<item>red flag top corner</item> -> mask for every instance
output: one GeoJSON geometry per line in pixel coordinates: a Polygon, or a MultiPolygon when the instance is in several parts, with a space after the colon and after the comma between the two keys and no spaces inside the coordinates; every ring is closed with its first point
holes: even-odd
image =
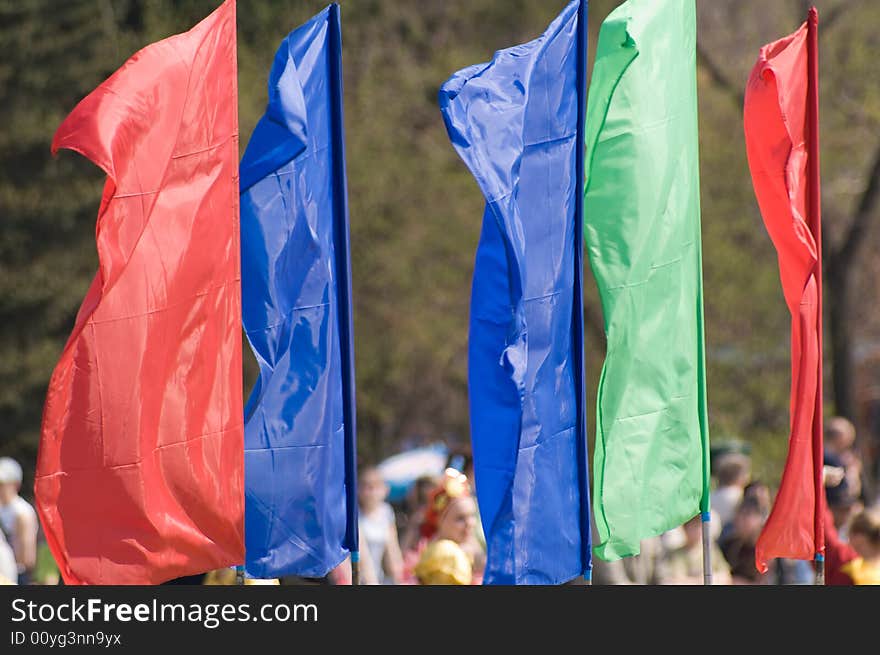
{"type": "Polygon", "coordinates": [[[44,410],[35,484],[36,504],[49,545],[67,584],[150,584],[243,562],[243,429],[241,361],[237,87],[235,1],[228,0],[192,30],[145,47],[77,105],[57,130],[52,147],[79,151],[108,174],[95,229],[100,268],[79,310],[74,328],[50,380],[44,410]]]}
{"type": "Polygon", "coordinates": [[[778,557],[812,559],[817,547],[814,528],[818,501],[814,481],[813,433],[820,366],[819,283],[816,276],[820,255],[810,225],[820,217],[809,217],[808,163],[810,131],[807,126],[808,78],[808,27],[806,23],[795,33],[763,47],[749,78],[745,96],[744,121],[748,160],[753,184],[765,225],[777,251],[784,297],[792,317],[791,336],[792,381],[789,450],[779,491],[756,547],[756,567],[765,573],[768,560],[778,557]]]}

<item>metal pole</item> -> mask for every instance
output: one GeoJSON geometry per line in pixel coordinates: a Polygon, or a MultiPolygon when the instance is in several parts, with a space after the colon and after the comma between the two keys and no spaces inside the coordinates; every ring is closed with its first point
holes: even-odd
{"type": "Polygon", "coordinates": [[[817,260],[814,271],[817,287],[818,376],[813,421],[813,454],[814,476],[814,539],[816,570],[816,585],[824,585],[824,488],[822,476],[823,461],[823,349],[821,201],[820,195],[819,121],[818,68],[818,12],[813,6],[808,14],[807,65],[808,71],[807,106],[808,162],[807,166],[808,184],[808,223],[816,244],[817,260]]]}
{"type": "Polygon", "coordinates": [[[704,585],[713,585],[712,574],[711,553],[710,512],[702,512],[701,515],[703,561],[704,579],[704,585]]]}
{"type": "Polygon", "coordinates": [[[354,550],[351,554],[352,585],[353,586],[359,586],[360,582],[359,569],[359,552],[354,550]]]}

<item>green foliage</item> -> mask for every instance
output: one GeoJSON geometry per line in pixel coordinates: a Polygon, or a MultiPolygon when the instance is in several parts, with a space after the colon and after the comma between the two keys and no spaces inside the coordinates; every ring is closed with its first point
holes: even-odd
{"type": "MultiPolygon", "coordinates": [[[[484,203],[478,188],[448,142],[435,99],[440,84],[459,67],[489,60],[495,50],[536,37],[563,5],[561,0],[342,0],[345,97],[354,286],[360,456],[371,460],[394,452],[404,441],[445,439],[464,442],[469,438],[467,400],[467,333],[471,274],[484,203]]],[[[219,0],[0,0],[0,197],[0,450],[34,464],[46,385],[97,266],[93,228],[103,182],[102,173],[75,153],[50,154],[51,134],[78,101],[143,45],[188,28],[215,8],[219,0]]],[[[789,322],[779,286],[775,255],[757,212],[745,160],[740,113],[727,92],[702,71],[699,77],[705,279],[710,417],[713,437],[735,436],[752,442],[757,472],[776,480],[788,442],[789,322]]],[[[823,137],[827,212],[844,223],[860,190],[880,114],[880,99],[874,66],[880,10],[876,3],[856,1],[823,41],[823,137]]],[[[327,1],[240,0],[238,10],[240,121],[242,150],[266,104],[266,80],[274,51],[288,31],[324,7],[327,1]]],[[[700,41],[707,49],[719,44],[718,61],[741,88],[760,45],[793,30],[801,19],[798,3],[724,2],[700,3],[700,41]],[[752,21],[731,30],[724,18],[752,21]]],[[[588,276],[586,334],[590,423],[604,346],[596,291],[588,276]]],[[[618,2],[592,0],[590,60],[601,20],[618,2]]],[[[256,367],[246,346],[245,393],[255,380],[256,367]]]]}

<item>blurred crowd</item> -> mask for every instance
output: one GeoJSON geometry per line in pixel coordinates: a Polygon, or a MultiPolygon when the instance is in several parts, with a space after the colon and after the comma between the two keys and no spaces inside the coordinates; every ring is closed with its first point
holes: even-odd
{"type": "MultiPolygon", "coordinates": [[[[710,497],[710,551],[713,584],[780,585],[813,585],[816,580],[814,562],[800,560],[777,559],[770,561],[767,572],[760,572],[755,565],[755,552],[758,539],[772,509],[772,492],[767,483],[752,476],[752,461],[747,448],[734,445],[720,449],[713,454],[711,464],[713,490],[710,497]]],[[[863,457],[856,443],[856,430],[850,421],[840,416],[826,420],[824,435],[823,483],[826,500],[824,518],[826,548],[824,568],[826,585],[880,584],[880,507],[876,491],[872,489],[863,457]]],[[[594,557],[593,584],[703,584],[703,556],[701,518],[699,514],[679,528],[642,542],[640,556],[606,563],[594,557]]]]}
{"type": "MultiPolygon", "coordinates": [[[[426,475],[414,479],[403,498],[388,502],[389,487],[377,466],[362,467],[358,482],[360,557],[357,570],[360,584],[405,585],[480,585],[486,561],[486,544],[473,485],[473,465],[468,451],[450,452],[444,472],[440,476],[426,475]]],[[[825,423],[823,480],[825,496],[825,582],[829,585],[880,584],[880,503],[872,474],[879,462],[863,460],[851,421],[835,416],[825,423]]],[[[813,561],[774,559],[765,573],[755,567],[755,545],[772,508],[772,491],[766,482],[753,478],[751,456],[747,447],[716,447],[711,458],[712,481],[710,535],[710,552],[713,584],[782,585],[810,585],[816,583],[813,561]]],[[[640,555],[611,562],[593,559],[593,584],[703,585],[703,552],[701,516],[696,516],[676,529],[642,542],[640,555]]],[[[43,543],[38,546],[39,525],[33,507],[19,495],[23,470],[13,459],[2,457],[0,467],[0,584],[56,584],[59,578],[43,543]]],[[[352,564],[347,560],[323,578],[285,577],[273,580],[244,580],[245,584],[352,584],[352,564]]],[[[171,581],[180,584],[235,584],[237,580],[234,568],[171,581]]]]}

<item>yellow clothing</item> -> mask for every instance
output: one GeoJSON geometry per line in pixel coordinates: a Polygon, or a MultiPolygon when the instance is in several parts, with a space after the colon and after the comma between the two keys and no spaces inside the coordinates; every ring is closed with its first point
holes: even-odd
{"type": "Polygon", "coordinates": [[[236,572],[234,568],[224,568],[215,570],[209,571],[205,577],[203,585],[236,585],[236,572]]]}
{"type": "Polygon", "coordinates": [[[433,542],[425,548],[414,570],[416,576],[422,585],[470,585],[472,580],[472,565],[469,557],[457,542],[446,539],[442,539],[433,542]]]}
{"type": "Polygon", "coordinates": [[[880,585],[880,563],[866,563],[863,558],[859,557],[845,564],[841,568],[842,571],[851,577],[855,585],[880,585]]]}

